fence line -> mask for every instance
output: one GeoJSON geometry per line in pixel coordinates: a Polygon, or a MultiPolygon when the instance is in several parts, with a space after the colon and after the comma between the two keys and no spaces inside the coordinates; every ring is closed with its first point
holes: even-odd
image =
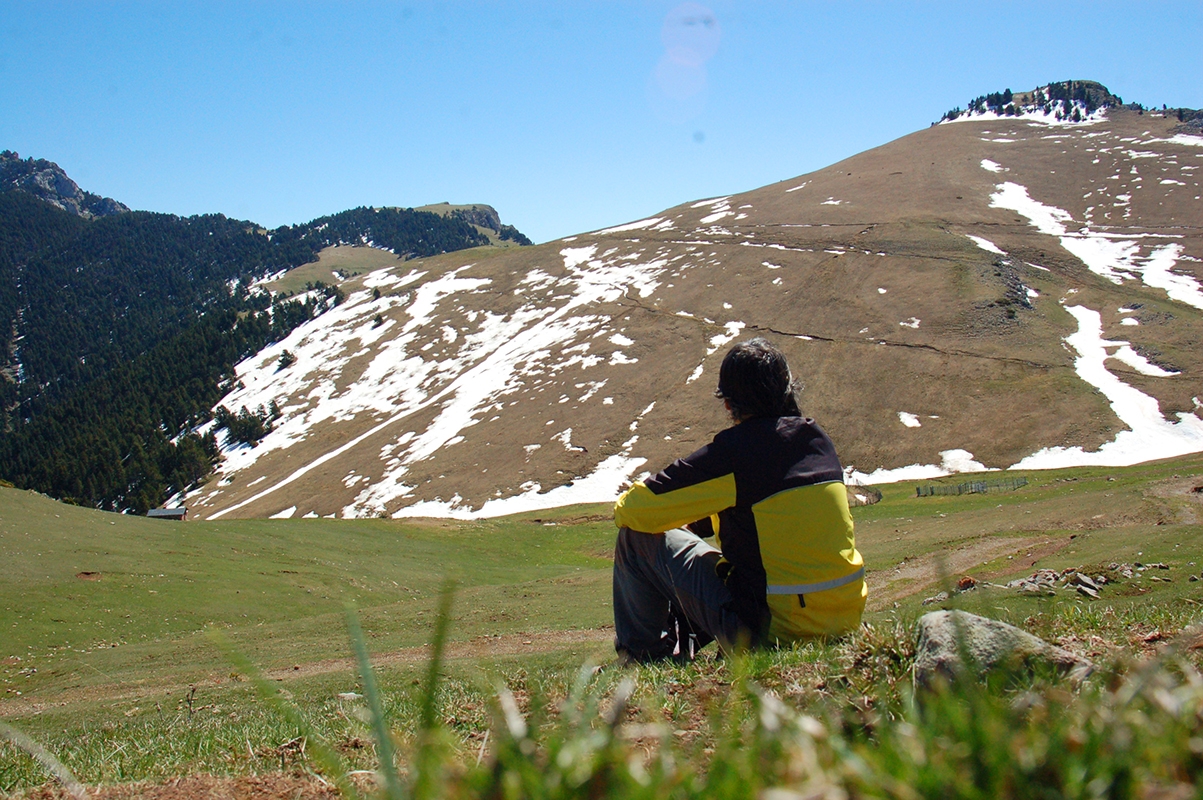
{"type": "Polygon", "coordinates": [[[928,485],[916,487],[916,497],[971,494],[976,493],[987,493],[993,491],[1013,491],[1029,484],[1026,477],[1018,477],[990,480],[992,481],[972,481],[953,486],[949,485],[928,485]]]}

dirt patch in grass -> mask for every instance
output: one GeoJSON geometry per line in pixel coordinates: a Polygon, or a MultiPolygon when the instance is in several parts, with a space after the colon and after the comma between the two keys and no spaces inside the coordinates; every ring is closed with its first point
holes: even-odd
{"type": "MultiPolygon", "coordinates": [[[[222,798],[226,800],[284,800],[322,800],[337,798],[339,794],[333,785],[320,777],[310,774],[271,773],[263,775],[236,777],[223,777],[200,775],[174,778],[162,783],[134,783],[101,787],[87,787],[87,796],[95,800],[125,800],[135,798],[146,800],[191,800],[195,798],[222,798]]],[[[48,784],[16,795],[23,800],[69,800],[74,796],[60,785],[48,784]]]]}
{"type": "Polygon", "coordinates": [[[954,550],[935,552],[907,559],[892,570],[876,575],[870,582],[868,611],[876,611],[886,609],[894,602],[915,594],[926,588],[992,560],[1022,551],[1036,557],[1038,547],[1042,552],[1050,548],[1052,553],[1062,545],[1042,539],[1018,537],[983,537],[954,550]]]}
{"type": "MultiPolygon", "coordinates": [[[[449,643],[445,648],[444,657],[450,660],[487,658],[550,652],[571,644],[600,644],[612,641],[614,635],[612,625],[596,629],[524,633],[511,635],[481,636],[466,641],[449,643]]],[[[290,669],[274,670],[267,673],[268,677],[280,681],[292,678],[305,677],[336,672],[349,672],[356,669],[353,659],[330,659],[297,666],[290,669]]],[[[430,656],[429,647],[414,647],[372,656],[373,665],[379,668],[403,664],[426,663],[430,656]]]]}
{"type": "MultiPolygon", "coordinates": [[[[446,645],[443,657],[448,660],[467,660],[548,653],[572,645],[603,646],[613,641],[613,627],[608,625],[595,629],[519,633],[506,635],[486,635],[446,645]]],[[[181,690],[179,685],[163,685],[148,687],[131,687],[116,684],[66,690],[57,694],[35,698],[13,698],[0,701],[0,717],[22,716],[57,706],[98,701],[133,701],[181,690]]],[[[282,682],[338,672],[353,673],[357,668],[353,658],[322,660],[266,671],[267,678],[282,682]]],[[[376,668],[426,663],[430,656],[430,649],[424,646],[401,649],[372,655],[372,663],[376,668]]],[[[198,688],[209,688],[227,682],[223,677],[195,683],[198,688]]]]}

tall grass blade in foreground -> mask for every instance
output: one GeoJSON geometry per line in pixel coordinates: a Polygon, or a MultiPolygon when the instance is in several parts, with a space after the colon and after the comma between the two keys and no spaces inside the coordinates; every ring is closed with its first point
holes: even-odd
{"type": "Polygon", "coordinates": [[[26,734],[0,720],[0,737],[9,741],[14,745],[28,754],[37,761],[65,787],[76,800],[86,800],[87,794],[84,786],[78,782],[72,774],[55,756],[26,734]]]}
{"type": "Polygon", "coordinates": [[[305,736],[308,749],[323,772],[330,776],[343,796],[357,800],[359,795],[350,779],[347,767],[338,753],[325,742],[298,708],[283,697],[275,683],[267,678],[251,660],[234,648],[221,632],[215,629],[210,629],[208,636],[237,670],[249,678],[261,698],[277,713],[305,736]]]}
{"type": "Polygon", "coordinates": [[[353,607],[349,604],[346,609],[346,621],[350,638],[355,652],[364,691],[368,704],[373,729],[377,744],[377,754],[387,796],[395,800],[399,800],[405,797],[405,791],[397,772],[394,756],[392,737],[387,722],[380,693],[375,682],[362,630],[353,607]]]}
{"type": "Polygon", "coordinates": [[[413,796],[419,799],[441,797],[441,777],[446,759],[442,758],[438,744],[438,710],[437,691],[443,664],[443,655],[450,623],[455,586],[451,579],[445,582],[441,592],[432,640],[429,664],[423,687],[423,694],[418,734],[418,749],[415,759],[416,775],[412,782],[413,796]]]}

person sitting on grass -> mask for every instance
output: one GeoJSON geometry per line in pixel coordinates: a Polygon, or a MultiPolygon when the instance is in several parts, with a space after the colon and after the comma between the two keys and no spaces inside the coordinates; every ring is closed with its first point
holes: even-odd
{"type": "Polygon", "coordinates": [[[630,487],[615,503],[615,522],[619,529],[612,577],[617,652],[623,660],[692,659],[699,648],[716,639],[723,652],[847,633],[859,625],[867,594],[862,556],[856,549],[841,465],[833,444],[812,418],[802,417],[796,398],[796,386],[783,353],[762,337],[735,345],[723,358],[716,397],[722,400],[734,423],[704,447],[630,487]],[[703,540],[714,536],[714,547],[703,540]]]}

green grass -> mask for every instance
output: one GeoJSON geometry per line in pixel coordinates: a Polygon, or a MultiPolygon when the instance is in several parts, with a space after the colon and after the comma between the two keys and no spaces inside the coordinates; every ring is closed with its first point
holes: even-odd
{"type": "Polygon", "coordinates": [[[324,248],[319,254],[319,260],[293,268],[277,280],[267,284],[265,288],[271,291],[286,294],[296,294],[304,291],[307,283],[323,282],[329,285],[340,285],[344,280],[383,268],[400,264],[400,260],[391,252],[373,247],[344,245],[324,248]],[[336,270],[342,278],[335,275],[336,270]]]}
{"type": "MultiPolygon", "coordinates": [[[[895,592],[898,599],[865,616],[870,626],[847,640],[754,654],[737,663],[706,656],[693,664],[581,673],[582,664],[611,659],[607,635],[612,526],[602,508],[576,508],[477,523],[305,520],[174,523],[119,516],[57,504],[29,493],[0,489],[0,596],[3,673],[0,717],[35,738],[87,784],[167,779],[182,774],[241,775],[315,769],[311,753],[298,751],[302,734],[329,742],[353,770],[378,767],[373,726],[358,673],[344,623],[345,603],[355,603],[406,783],[410,788],[424,714],[438,722],[438,791],[448,796],[699,796],[728,789],[752,797],[762,788],[820,786],[858,796],[1021,796],[1040,779],[1060,788],[1043,796],[1122,796],[1199,779],[1200,649],[1169,658],[1135,691],[1132,667],[1203,616],[1203,583],[1186,579],[1203,571],[1203,503],[1180,489],[1203,483],[1203,457],[1132,468],[1028,473],[1030,485],[1014,492],[915,499],[913,484],[883,487],[883,502],[854,510],[873,597],[895,592]],[[924,709],[911,700],[914,619],[933,607],[957,607],[1016,624],[1117,670],[1079,696],[1055,682],[957,695],[924,709]],[[1107,585],[1098,601],[1065,591],[1036,598],[993,586],[1040,568],[1098,567],[1137,560],[1170,564],[1169,583],[1145,578],[1107,585]],[[302,726],[272,710],[205,635],[216,627],[240,655],[259,665],[301,713],[302,726]],[[449,649],[431,706],[424,646],[433,636],[440,585],[450,575],[460,585],[449,618],[449,649]],[[940,559],[994,541],[1008,546],[954,574],[940,573],[940,559]],[[979,578],[979,588],[927,606],[921,603],[963,572],[979,578]],[[512,645],[548,631],[551,644],[523,655],[494,647],[499,633],[512,645]],[[499,686],[521,713],[530,732],[517,738],[498,699],[499,686]],[[628,676],[636,683],[617,726],[610,713],[614,695],[628,676]],[[927,579],[893,580],[895,565],[933,563],[927,579]],[[594,629],[593,637],[556,642],[556,631],[594,629]],[[988,742],[1005,742],[1008,759],[988,750],[988,742]]],[[[46,782],[44,768],[10,744],[0,744],[0,792],[46,782]]]]}
{"type": "Polygon", "coordinates": [[[478,523],[307,520],[176,523],[110,514],[61,505],[31,493],[0,488],[0,616],[4,698],[53,696],[67,690],[186,684],[226,673],[225,664],[202,634],[210,626],[222,627],[235,646],[269,670],[349,655],[341,632],[344,602],[353,601],[361,610],[366,635],[376,653],[427,643],[439,587],[444,577],[454,577],[463,587],[453,622],[456,638],[467,640],[481,635],[597,627],[609,621],[609,553],[613,538],[612,524],[602,521],[551,526],[518,518],[478,523]]]}
{"type": "MultiPolygon", "coordinates": [[[[309,756],[318,741],[327,742],[344,762],[339,771],[379,769],[374,723],[386,720],[398,752],[401,797],[760,797],[767,789],[800,792],[801,796],[914,797],[1190,797],[1203,771],[1203,679],[1171,653],[1144,668],[1107,670],[1079,691],[1050,677],[1018,675],[1010,686],[968,684],[916,698],[909,683],[910,632],[906,624],[869,629],[847,640],[753,654],[743,659],[593,671],[555,657],[442,665],[434,693],[424,664],[380,674],[383,709],[373,716],[365,698],[340,698],[354,679],[301,681],[289,685],[283,698],[304,713],[301,725],[287,721],[245,684],[200,699],[193,714],[183,706],[130,716],[95,729],[63,714],[45,714],[33,733],[75,773],[92,783],[166,779],[182,773],[238,774],[318,769],[332,782],[338,777],[309,756]]],[[[0,778],[8,790],[44,780],[32,760],[0,744],[0,778]]]]}

